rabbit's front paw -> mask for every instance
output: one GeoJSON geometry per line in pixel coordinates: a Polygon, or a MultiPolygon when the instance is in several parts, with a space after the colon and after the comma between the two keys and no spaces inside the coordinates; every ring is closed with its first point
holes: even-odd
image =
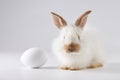
{"type": "Polygon", "coordinates": [[[62,70],[81,70],[81,68],[77,68],[71,67],[61,67],[62,70]]]}
{"type": "Polygon", "coordinates": [[[63,70],[69,70],[69,67],[59,67],[63,70]]]}
{"type": "Polygon", "coordinates": [[[69,67],[69,70],[81,70],[81,68],[77,68],[69,67]]]}

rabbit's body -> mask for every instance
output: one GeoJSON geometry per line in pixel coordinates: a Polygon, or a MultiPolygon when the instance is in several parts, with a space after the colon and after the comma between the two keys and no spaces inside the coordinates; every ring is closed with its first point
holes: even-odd
{"type": "Polygon", "coordinates": [[[53,45],[53,51],[57,57],[61,64],[61,68],[64,69],[75,70],[91,67],[91,68],[95,67],[99,67],[103,65],[104,61],[104,56],[101,54],[103,54],[102,47],[101,47],[99,42],[97,41],[99,41],[95,35],[95,31],[94,33],[93,31],[86,28],[82,29],[81,28],[76,26],[77,25],[67,25],[62,27],[65,27],[63,28],[62,29],[58,38],[55,39],[53,45]]]}

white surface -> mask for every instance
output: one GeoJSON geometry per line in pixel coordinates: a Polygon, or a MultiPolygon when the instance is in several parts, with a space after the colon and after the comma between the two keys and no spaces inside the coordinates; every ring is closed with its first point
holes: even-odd
{"type": "Polygon", "coordinates": [[[31,69],[26,67],[20,62],[20,58],[21,54],[15,53],[17,54],[13,53],[15,54],[7,53],[3,53],[5,54],[0,54],[0,80],[120,80],[120,64],[116,57],[116,58],[112,56],[112,58],[109,58],[109,60],[110,62],[106,64],[107,65],[103,68],[93,69],[82,70],[78,71],[67,71],[61,70],[58,68],[58,64],[57,64],[55,59],[50,56],[49,55],[49,59],[45,66],[39,69],[31,69]],[[113,59],[114,59],[114,61],[110,60],[113,59]],[[118,62],[116,62],[117,60],[118,61],[118,62]]]}

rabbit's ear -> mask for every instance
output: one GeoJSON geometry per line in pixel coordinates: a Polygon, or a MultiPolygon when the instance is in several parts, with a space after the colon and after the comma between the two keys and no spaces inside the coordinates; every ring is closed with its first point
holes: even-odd
{"type": "Polygon", "coordinates": [[[90,10],[88,11],[87,11],[83,14],[76,20],[75,25],[81,27],[82,29],[85,25],[87,21],[88,14],[92,13],[91,12],[91,10],[90,10]]]}
{"type": "Polygon", "coordinates": [[[59,15],[53,12],[51,12],[53,19],[55,25],[60,29],[68,24],[67,23],[60,15],[59,15]]]}

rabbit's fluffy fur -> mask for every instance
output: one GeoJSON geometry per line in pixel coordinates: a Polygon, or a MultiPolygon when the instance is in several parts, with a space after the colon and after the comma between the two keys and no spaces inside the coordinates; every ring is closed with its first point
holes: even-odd
{"type": "Polygon", "coordinates": [[[104,59],[102,47],[99,45],[101,45],[98,38],[96,37],[96,33],[91,30],[90,30],[86,28],[90,26],[85,26],[85,28],[83,28],[83,29],[75,25],[65,25],[60,31],[60,35],[54,40],[52,48],[53,48],[53,52],[54,52],[61,64],[61,68],[64,69],[73,70],[77,70],[87,68],[92,68],[99,67],[103,66],[104,62],[104,59]],[[76,43],[80,45],[80,50],[77,52],[72,52],[68,53],[65,51],[65,47],[63,47],[67,44],[70,44],[71,42],[76,43]],[[80,36],[80,39],[77,37],[80,36]]]}

